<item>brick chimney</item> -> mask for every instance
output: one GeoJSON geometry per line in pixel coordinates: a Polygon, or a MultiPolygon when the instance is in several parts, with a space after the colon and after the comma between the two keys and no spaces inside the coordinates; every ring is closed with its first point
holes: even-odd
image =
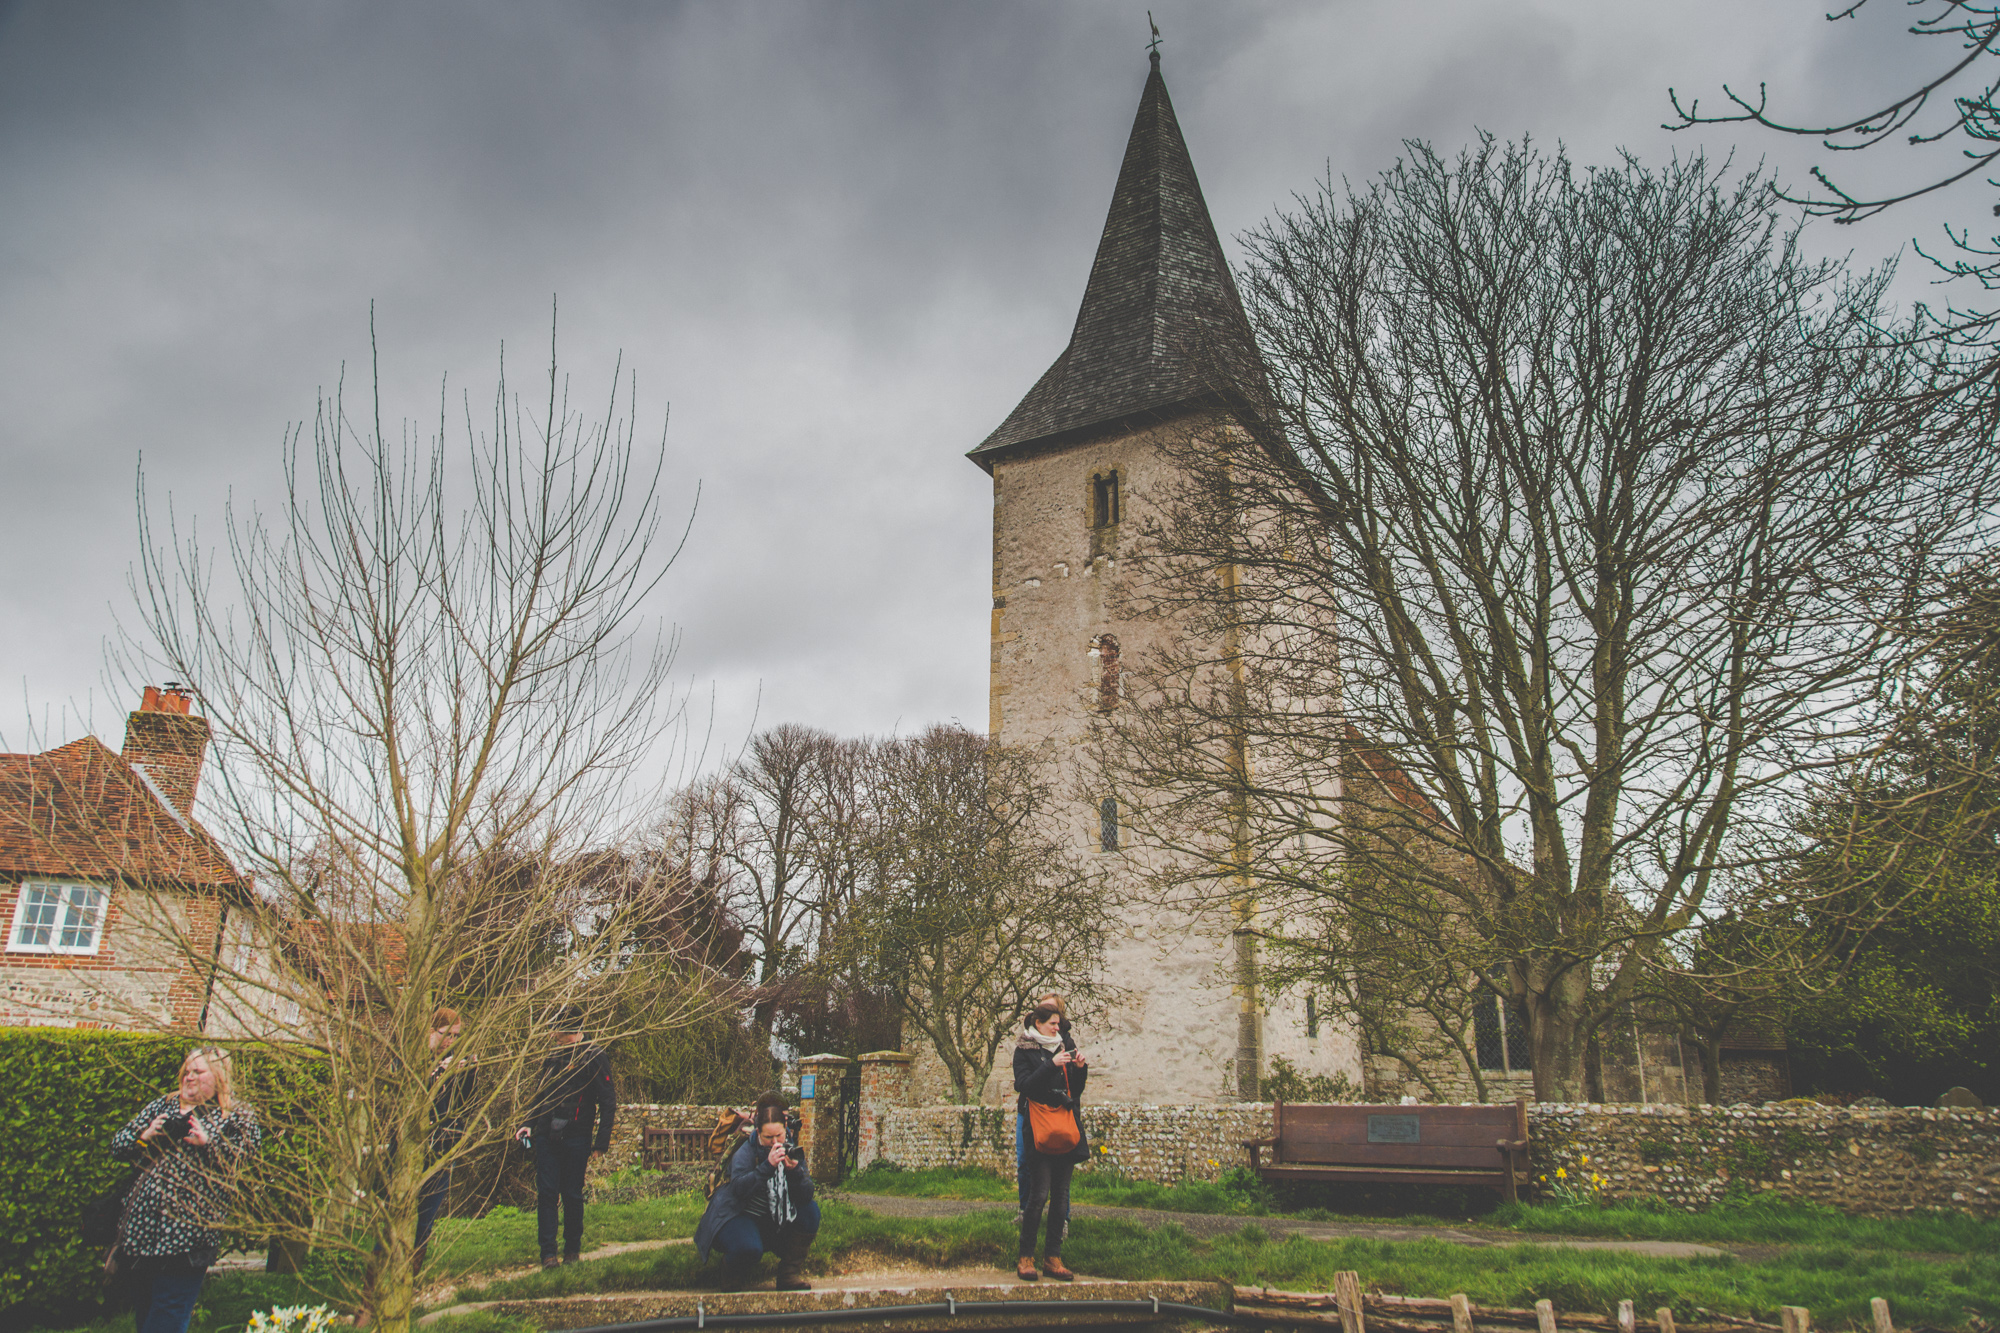
{"type": "Polygon", "coordinates": [[[168,682],[164,688],[146,686],[139,710],[129,714],[122,756],[129,762],[143,767],[152,781],[183,816],[190,815],[211,730],[205,718],[191,714],[192,693],[176,682],[168,682]]]}

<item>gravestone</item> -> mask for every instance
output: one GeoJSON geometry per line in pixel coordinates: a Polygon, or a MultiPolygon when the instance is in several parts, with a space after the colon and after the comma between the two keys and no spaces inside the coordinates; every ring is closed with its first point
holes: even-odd
{"type": "Polygon", "coordinates": [[[1984,1108],[1984,1103],[1978,1096],[1963,1086],[1954,1086],[1943,1093],[1939,1098],[1937,1104],[1940,1108],[1969,1109],[1977,1110],[1984,1108]]]}

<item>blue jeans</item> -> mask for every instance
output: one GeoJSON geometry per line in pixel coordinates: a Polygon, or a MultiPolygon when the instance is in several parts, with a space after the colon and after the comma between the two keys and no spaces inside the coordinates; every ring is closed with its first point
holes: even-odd
{"type": "Polygon", "coordinates": [[[156,1273],[145,1279],[143,1294],[135,1313],[135,1333],[186,1333],[197,1298],[206,1277],[204,1272],[156,1273]]]}
{"type": "MultiPolygon", "coordinates": [[[[725,1265],[732,1267],[747,1267],[756,1263],[763,1254],[776,1251],[781,1230],[746,1214],[733,1218],[718,1230],[712,1248],[720,1254],[725,1265]]],[[[809,1242],[821,1225],[821,1215],[815,1200],[797,1206],[797,1215],[792,1225],[784,1230],[803,1237],[809,1242]]]]}
{"type": "Polygon", "coordinates": [[[591,1150],[591,1141],[587,1138],[556,1140],[547,1135],[536,1135],[534,1141],[540,1255],[545,1259],[556,1254],[558,1202],[562,1213],[563,1252],[572,1256],[580,1250],[583,1227],[583,1192],[585,1173],[591,1150]]]}
{"type": "Polygon", "coordinates": [[[1029,1198],[1028,1167],[1028,1156],[1032,1140],[1028,1114],[1021,1110],[1017,1115],[1016,1137],[1017,1143],[1017,1192],[1019,1209],[1025,1211],[1029,1198]]]}

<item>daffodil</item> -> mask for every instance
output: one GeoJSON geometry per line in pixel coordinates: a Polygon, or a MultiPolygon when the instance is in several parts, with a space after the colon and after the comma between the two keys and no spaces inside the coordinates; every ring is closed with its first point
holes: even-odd
{"type": "Polygon", "coordinates": [[[1559,1180],[1567,1179],[1566,1168],[1559,1166],[1556,1171],[1556,1175],[1559,1180]]]}

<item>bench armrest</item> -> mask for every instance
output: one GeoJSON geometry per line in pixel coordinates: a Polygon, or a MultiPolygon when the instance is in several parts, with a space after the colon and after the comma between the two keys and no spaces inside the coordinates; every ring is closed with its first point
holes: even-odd
{"type": "Polygon", "coordinates": [[[1247,1149],[1269,1147],[1275,1147],[1279,1141],[1276,1136],[1257,1139],[1244,1141],[1239,1145],[1247,1149]]]}

